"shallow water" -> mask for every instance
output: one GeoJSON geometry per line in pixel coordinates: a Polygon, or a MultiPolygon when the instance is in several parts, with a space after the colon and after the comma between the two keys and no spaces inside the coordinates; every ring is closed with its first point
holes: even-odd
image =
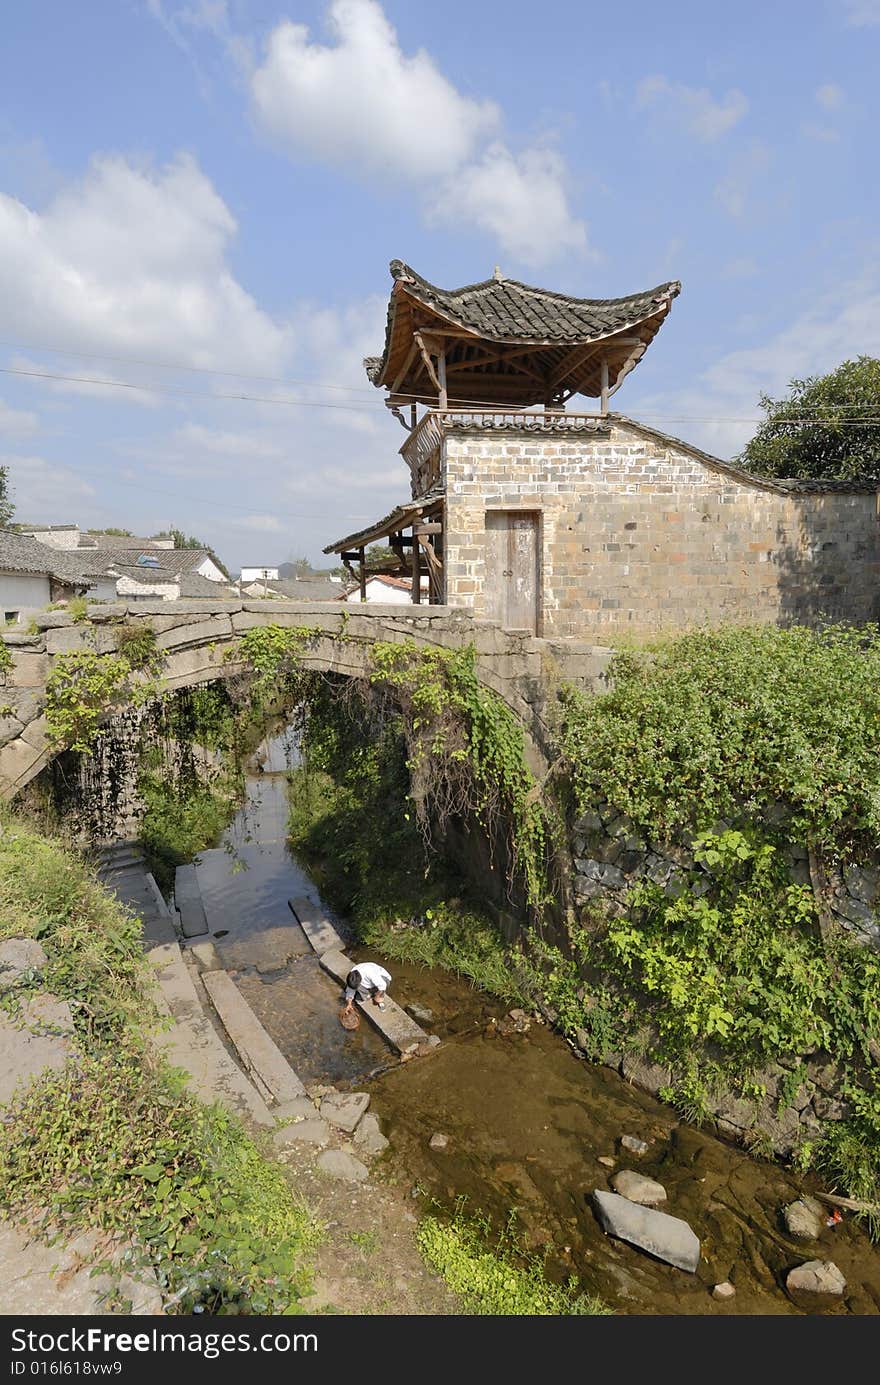
{"type": "MultiPolygon", "coordinates": [[[[391,993],[399,1004],[427,1006],[435,1017],[427,1027],[443,1041],[430,1056],[399,1064],[366,1020],[353,1035],[338,1026],[339,987],[322,972],[286,902],[300,893],[320,904],[317,890],[285,848],[286,788],[283,772],[292,753],[290,742],[278,737],[261,749],[266,769],[248,775],[248,803],[231,825],[219,849],[201,854],[197,869],[215,945],[255,1012],[304,1082],[358,1086],[369,1076],[372,1103],[391,1142],[387,1174],[417,1193],[413,1206],[460,1206],[487,1214],[499,1229],[511,1220],[523,1242],[546,1258],[547,1272],[558,1281],[573,1275],[621,1314],[880,1314],[880,1252],[850,1217],[812,1244],[798,1245],[784,1230],[780,1209],[816,1183],[680,1122],[672,1111],[609,1070],[586,1063],[566,1042],[533,1019],[528,1033],[499,1037],[491,1019],[503,1020],[505,1007],[451,975],[391,961],[391,993]],[[688,1221],[700,1239],[703,1258],[695,1276],[671,1267],[601,1232],[589,1195],[622,1168],[633,1168],[664,1184],[669,1199],[662,1210],[688,1221]],[[833,1259],[848,1281],[844,1298],[794,1303],[783,1286],[787,1270],[809,1259],[833,1259]],[[650,1141],[649,1153],[637,1160],[618,1144],[625,1133],[650,1141]],[[711,1287],[726,1278],[735,1283],[736,1297],[723,1303],[712,1300],[711,1287]],[[449,1137],[445,1151],[430,1150],[429,1139],[437,1131],[449,1137]],[[612,1169],[598,1162],[600,1156],[616,1159],[612,1169]]],[[[352,958],[387,961],[350,946],[352,958]]],[[[345,922],[333,919],[345,937],[345,922]]]]}

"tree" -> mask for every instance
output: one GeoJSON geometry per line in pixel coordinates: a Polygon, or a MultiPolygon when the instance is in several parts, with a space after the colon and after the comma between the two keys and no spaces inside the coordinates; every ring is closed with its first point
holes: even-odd
{"type": "Polygon", "coordinates": [[[11,496],[9,485],[7,467],[0,467],[0,528],[6,529],[10,527],[15,508],[11,496]]]}
{"type": "Polygon", "coordinates": [[[126,529],[111,527],[100,529],[91,528],[87,531],[89,534],[111,536],[128,537],[132,537],[132,532],[126,529]]]}
{"type": "Polygon", "coordinates": [[[376,543],[366,549],[365,556],[366,567],[369,571],[390,572],[398,570],[400,566],[400,560],[386,544],[376,543]]]}
{"type": "Polygon", "coordinates": [[[829,478],[880,486],[880,360],[862,355],[856,360],[847,360],[827,375],[791,380],[789,397],[777,401],[762,395],[760,405],[767,416],[735,462],[755,474],[778,477],[829,478]]]}
{"type": "Polygon", "coordinates": [[[204,550],[227,579],[231,580],[227,569],[210,546],[194,536],[186,536],[182,530],[173,527],[154,536],[156,538],[173,538],[175,550],[186,549],[191,550],[195,549],[204,550]]]}

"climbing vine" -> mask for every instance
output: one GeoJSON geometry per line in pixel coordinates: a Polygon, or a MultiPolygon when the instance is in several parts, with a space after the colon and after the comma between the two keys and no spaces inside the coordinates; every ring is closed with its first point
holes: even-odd
{"type": "Polygon", "coordinates": [[[410,640],[403,643],[377,642],[371,646],[371,685],[392,690],[403,712],[413,804],[426,832],[432,823],[441,825],[453,814],[474,814],[492,844],[502,831],[507,838],[513,869],[521,876],[529,903],[540,904],[548,895],[545,864],[548,822],[539,787],[525,761],[525,739],[522,725],[508,706],[477,679],[473,646],[460,650],[420,648],[410,640]]]}
{"type": "Polygon", "coordinates": [[[272,624],[263,626],[256,626],[244,633],[234,648],[229,650],[225,657],[228,662],[244,662],[253,672],[252,697],[259,701],[283,691],[295,677],[299,669],[299,659],[306,644],[321,633],[320,628],[304,626],[287,627],[272,624]]]}
{"type": "Polygon", "coordinates": [[[132,669],[126,658],[82,650],[59,655],[47,680],[46,720],[48,740],[52,746],[88,753],[102,717],[126,684],[132,669]]]}

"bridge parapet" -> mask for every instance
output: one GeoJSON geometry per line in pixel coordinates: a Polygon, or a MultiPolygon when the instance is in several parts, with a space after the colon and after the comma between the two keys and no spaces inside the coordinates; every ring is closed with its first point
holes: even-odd
{"type": "Polygon", "coordinates": [[[456,649],[474,645],[478,679],[505,700],[523,723],[533,767],[539,774],[546,763],[552,742],[552,707],[557,687],[565,681],[592,693],[603,690],[611,650],[567,640],[550,641],[503,630],[456,607],[280,601],[194,601],[91,605],[85,620],[76,620],[65,611],[49,611],[36,615],[32,631],[3,631],[2,638],[11,660],[0,696],[0,796],[9,800],[37,774],[56,752],[48,743],[45,713],[47,680],[58,657],[78,650],[110,655],[118,650],[120,627],[144,622],[152,627],[164,659],[159,684],[169,691],[243,673],[244,665],[231,657],[238,637],[257,626],[307,627],[316,633],[300,653],[303,667],[365,679],[370,673],[370,646],[377,642],[412,642],[418,647],[456,649]]]}

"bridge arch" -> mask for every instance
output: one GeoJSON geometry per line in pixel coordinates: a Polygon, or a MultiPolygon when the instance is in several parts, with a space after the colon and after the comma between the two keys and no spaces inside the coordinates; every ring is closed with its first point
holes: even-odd
{"type": "Polygon", "coordinates": [[[364,679],[370,674],[370,647],[377,642],[413,643],[417,648],[461,649],[473,645],[478,680],[503,699],[523,724],[530,767],[540,776],[546,767],[552,741],[551,708],[556,689],[564,681],[594,692],[603,689],[611,650],[569,641],[546,641],[477,620],[464,608],[368,604],[360,607],[333,603],[272,602],[144,602],[89,607],[88,618],[80,622],[61,610],[36,616],[33,632],[4,631],[2,638],[9,657],[0,710],[0,797],[11,800],[60,752],[49,743],[45,712],[47,680],[58,657],[79,650],[111,655],[117,651],[120,626],[144,622],[153,628],[163,661],[158,683],[161,690],[173,691],[246,673],[247,666],[233,657],[239,636],[256,627],[307,628],[311,633],[298,658],[305,669],[364,679]]]}

